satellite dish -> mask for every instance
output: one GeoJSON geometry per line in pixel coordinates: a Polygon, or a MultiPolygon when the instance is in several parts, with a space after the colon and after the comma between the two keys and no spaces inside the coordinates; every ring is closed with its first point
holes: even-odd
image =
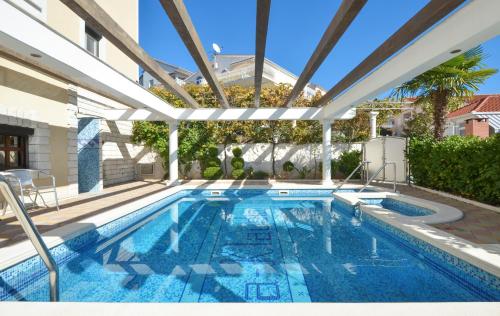
{"type": "Polygon", "coordinates": [[[212,47],[213,49],[216,54],[220,54],[222,50],[222,49],[218,44],[214,43],[213,42],[212,47]]]}

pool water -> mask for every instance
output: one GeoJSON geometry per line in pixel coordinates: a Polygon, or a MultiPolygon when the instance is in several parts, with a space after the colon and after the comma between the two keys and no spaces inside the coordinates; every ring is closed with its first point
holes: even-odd
{"type": "Polygon", "coordinates": [[[429,209],[418,206],[394,199],[390,198],[376,199],[378,198],[362,198],[361,200],[366,203],[370,205],[376,205],[400,214],[411,217],[416,216],[426,216],[431,215],[436,213],[429,209]]]}
{"type": "MultiPolygon", "coordinates": [[[[61,301],[126,302],[411,302],[426,301],[483,301],[495,299],[402,245],[394,238],[355,217],[349,209],[335,207],[331,197],[276,197],[258,195],[241,198],[235,196],[214,198],[199,194],[192,194],[164,207],[140,222],[97,244],[92,244],[78,250],[79,255],[60,266],[61,301]]],[[[15,299],[34,300],[47,298],[47,278],[41,277],[28,287],[15,291],[15,299]]]]}

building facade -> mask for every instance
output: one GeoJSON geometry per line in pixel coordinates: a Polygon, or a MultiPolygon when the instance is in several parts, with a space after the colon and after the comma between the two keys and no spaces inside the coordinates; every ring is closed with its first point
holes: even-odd
{"type": "MultiPolygon", "coordinates": [[[[91,91],[59,75],[57,71],[50,71],[36,64],[36,58],[47,58],[33,52],[29,61],[17,54],[18,47],[1,45],[0,50],[0,170],[23,168],[43,170],[55,176],[59,198],[71,197],[80,193],[100,191],[106,185],[132,180],[138,176],[138,163],[152,163],[156,158],[142,147],[131,144],[130,139],[132,123],[123,121],[105,121],[92,114],[102,109],[125,109],[129,107],[106,96],[91,91]]],[[[0,16],[14,13],[24,19],[31,19],[42,25],[34,25],[67,46],[78,46],[80,50],[76,50],[80,56],[90,55],[112,68],[131,81],[137,82],[139,78],[139,67],[119,50],[58,0],[11,0],[1,4],[4,8],[0,16]]],[[[136,41],[138,41],[138,0],[96,0],[98,4],[136,41]]],[[[163,171],[156,169],[155,164],[151,173],[163,171]]],[[[47,201],[53,197],[47,194],[47,201]]]]}
{"type": "Polygon", "coordinates": [[[496,133],[500,133],[500,94],[494,94],[490,95],[476,95],[464,106],[454,111],[450,112],[447,116],[447,125],[445,133],[447,136],[454,135],[468,136],[469,135],[477,136],[483,138],[488,137],[496,133]]]}
{"type": "MultiPolygon", "coordinates": [[[[212,63],[212,67],[217,78],[224,86],[239,85],[245,87],[253,87],[255,76],[255,55],[249,55],[219,54],[214,56],[212,63]]],[[[298,77],[285,69],[266,58],[264,62],[262,81],[262,87],[274,86],[280,84],[284,84],[295,85],[298,77]]],[[[160,62],[163,68],[180,84],[187,84],[202,85],[207,83],[201,72],[197,71],[185,77],[189,72],[181,68],[162,62],[160,62]]],[[[318,93],[324,94],[325,90],[317,85],[310,83],[306,85],[303,91],[306,98],[311,98],[318,93]]],[[[143,73],[141,84],[146,88],[157,85],[161,83],[146,72],[143,73]]]]}

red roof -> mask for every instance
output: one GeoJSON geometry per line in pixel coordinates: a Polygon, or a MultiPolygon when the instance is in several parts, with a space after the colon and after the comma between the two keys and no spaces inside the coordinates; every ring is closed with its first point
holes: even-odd
{"type": "Polygon", "coordinates": [[[446,117],[450,118],[459,116],[473,112],[500,112],[500,94],[496,94],[492,95],[476,95],[472,97],[470,102],[467,105],[449,113],[446,117]]]}

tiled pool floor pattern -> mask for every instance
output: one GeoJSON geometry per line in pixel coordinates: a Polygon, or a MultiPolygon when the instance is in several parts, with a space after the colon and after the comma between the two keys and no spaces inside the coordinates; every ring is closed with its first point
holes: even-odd
{"type": "MultiPolygon", "coordinates": [[[[416,301],[475,301],[483,299],[432,268],[422,259],[413,255],[362,224],[349,213],[331,209],[331,200],[273,200],[255,197],[246,199],[181,201],[166,208],[155,219],[140,227],[122,234],[115,239],[78,251],[82,254],[61,266],[61,296],[63,301],[194,302],[243,302],[293,302],[322,301],[339,302],[416,301]]],[[[20,294],[27,300],[46,297],[46,280],[42,279],[29,292],[20,294]]]]}

